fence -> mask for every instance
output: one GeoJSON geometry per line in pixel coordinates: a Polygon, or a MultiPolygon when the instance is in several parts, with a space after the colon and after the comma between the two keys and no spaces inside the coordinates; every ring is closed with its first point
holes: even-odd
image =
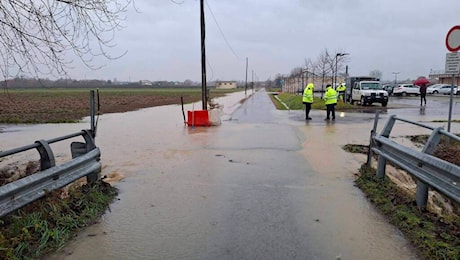
{"type": "Polygon", "coordinates": [[[442,136],[447,137],[447,142],[455,140],[460,143],[460,138],[440,128],[435,128],[415,122],[399,118],[394,115],[390,117],[380,135],[375,135],[378,117],[376,113],[374,127],[371,133],[371,138],[368,159],[368,165],[370,165],[372,156],[372,152],[378,154],[377,176],[384,178],[385,174],[387,160],[398,166],[413,176],[417,179],[416,200],[418,207],[426,207],[428,198],[429,187],[437,191],[456,202],[460,204],[460,167],[456,165],[433,156],[433,153],[440,142],[442,136]],[[432,131],[422,151],[417,151],[399,144],[389,139],[390,134],[396,121],[400,121],[428,129],[432,131]]]}
{"type": "Polygon", "coordinates": [[[93,182],[97,180],[101,171],[100,154],[100,150],[95,146],[96,125],[94,118],[94,91],[90,91],[91,119],[91,129],[48,140],[38,140],[33,144],[5,151],[0,152],[0,158],[16,154],[35,149],[38,151],[40,158],[40,172],[28,176],[7,184],[0,186],[0,217],[5,215],[30,203],[44,196],[46,192],[61,188],[81,178],[86,176],[88,182],[93,182]],[[72,160],[56,165],[55,157],[50,145],[51,144],[80,136],[84,138],[85,142],[73,142],[70,144],[72,160]]]}

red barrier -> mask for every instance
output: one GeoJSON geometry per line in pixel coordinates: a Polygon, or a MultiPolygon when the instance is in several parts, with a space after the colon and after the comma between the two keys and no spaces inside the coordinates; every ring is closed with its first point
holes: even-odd
{"type": "Polygon", "coordinates": [[[188,111],[188,118],[187,125],[190,126],[210,126],[209,115],[207,110],[198,110],[194,111],[188,111]]]}

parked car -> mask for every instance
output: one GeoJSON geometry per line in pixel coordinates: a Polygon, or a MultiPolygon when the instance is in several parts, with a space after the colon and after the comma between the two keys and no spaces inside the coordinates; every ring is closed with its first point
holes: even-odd
{"type": "Polygon", "coordinates": [[[394,85],[390,84],[384,84],[386,85],[382,85],[382,89],[386,91],[387,91],[389,96],[392,95],[394,87],[394,85]]]}
{"type": "Polygon", "coordinates": [[[394,88],[393,91],[393,95],[398,96],[404,96],[413,95],[417,96],[420,94],[418,86],[411,84],[401,84],[394,88]]]}
{"type": "Polygon", "coordinates": [[[453,86],[453,87],[450,85],[445,85],[439,88],[439,94],[441,94],[450,95],[451,91],[451,87],[453,90],[453,94],[456,95],[457,95],[458,90],[458,86],[453,86]]]}
{"type": "Polygon", "coordinates": [[[438,94],[440,93],[439,89],[442,88],[442,87],[448,85],[446,84],[436,84],[429,86],[427,89],[427,94],[438,94]]]}

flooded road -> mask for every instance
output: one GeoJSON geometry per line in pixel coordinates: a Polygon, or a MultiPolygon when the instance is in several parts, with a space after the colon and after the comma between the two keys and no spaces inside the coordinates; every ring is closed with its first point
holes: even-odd
{"type": "MultiPolygon", "coordinates": [[[[242,104],[238,101],[245,97],[243,93],[235,93],[215,101],[224,105],[223,124],[217,127],[203,128],[184,127],[180,106],[166,106],[119,114],[107,114],[100,117],[96,142],[102,152],[103,175],[125,177],[115,184],[120,190],[119,200],[113,203],[110,211],[102,217],[101,222],[84,231],[59,253],[48,259],[337,259],[417,259],[403,237],[376,212],[353,182],[354,174],[365,159],[362,155],[347,154],[340,146],[349,143],[367,144],[375,115],[364,113],[338,113],[336,123],[323,122],[325,111],[313,111],[311,123],[303,121],[303,111],[277,111],[264,90],[257,92],[242,104]]],[[[14,147],[31,143],[35,140],[50,138],[87,128],[89,123],[80,124],[27,126],[0,134],[0,142],[14,147]],[[14,140],[28,141],[32,141],[14,145],[14,140]]],[[[407,115],[418,120],[422,115],[416,113],[407,115]]],[[[413,133],[413,129],[402,129],[401,134],[405,132],[413,133]]],[[[185,110],[191,110],[193,105],[188,105],[185,110]]]]}

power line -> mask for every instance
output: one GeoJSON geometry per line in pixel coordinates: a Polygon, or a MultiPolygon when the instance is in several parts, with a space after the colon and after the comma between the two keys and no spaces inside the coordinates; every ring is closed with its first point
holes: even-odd
{"type": "Polygon", "coordinates": [[[206,58],[206,61],[211,71],[211,78],[208,80],[212,81],[214,78],[214,74],[213,69],[210,63],[208,58],[206,58]]]}
{"type": "Polygon", "coordinates": [[[235,52],[229,43],[216,19],[216,18],[213,13],[211,7],[209,5],[208,1],[205,1],[208,8],[221,34],[224,39],[224,40],[231,51],[237,59],[241,61],[245,59],[241,59],[235,52]]]}

